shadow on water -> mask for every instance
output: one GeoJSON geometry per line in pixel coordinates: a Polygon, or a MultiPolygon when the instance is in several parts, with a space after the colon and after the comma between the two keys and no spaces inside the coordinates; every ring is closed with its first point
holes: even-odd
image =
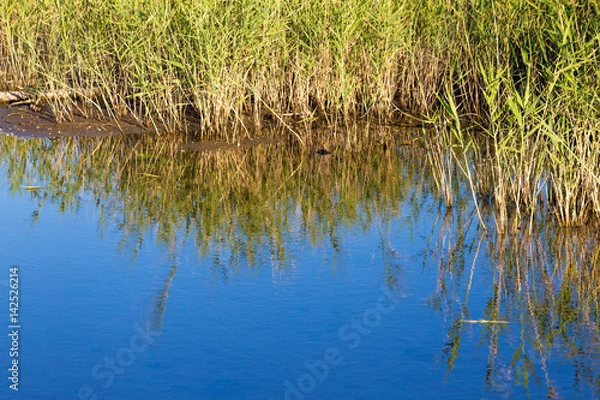
{"type": "MultiPolygon", "coordinates": [[[[565,360],[571,365],[573,391],[597,395],[599,371],[598,348],[600,243],[597,231],[559,228],[540,219],[535,229],[507,234],[481,230],[467,190],[459,191],[452,208],[445,207],[433,184],[423,147],[402,145],[407,141],[390,130],[384,134],[385,141],[371,141],[368,145],[350,146],[332,142],[326,144],[329,154],[303,150],[277,142],[225,151],[190,152],[182,150],[182,143],[156,138],[116,137],[25,140],[10,136],[0,136],[0,159],[12,193],[28,192],[37,203],[31,224],[44,217],[44,205],[50,202],[59,204],[61,212],[76,212],[92,199],[98,210],[98,228],[101,236],[109,224],[116,223],[120,236],[118,250],[135,258],[145,241],[152,240],[171,253],[192,242],[199,258],[211,258],[214,279],[228,280],[240,273],[241,265],[252,269],[271,268],[275,274],[289,267],[294,255],[289,253],[289,244],[305,237],[313,244],[329,242],[334,250],[332,269],[346,245],[342,230],[378,231],[386,285],[397,289],[402,271],[398,253],[390,240],[390,221],[402,214],[410,224],[420,218],[426,200],[439,203],[437,219],[433,220],[427,249],[423,253],[423,268],[436,268],[437,285],[427,304],[443,317],[447,340],[440,344],[439,362],[445,363],[448,380],[463,356],[466,335],[479,335],[479,347],[486,347],[487,361],[483,385],[489,393],[510,396],[515,384],[528,392],[531,385],[544,388],[549,398],[561,397],[561,388],[554,384],[554,373],[565,360]],[[403,203],[412,205],[409,211],[399,205],[403,203]]],[[[169,290],[178,268],[175,261],[153,307],[152,324],[160,330],[169,290]]]]}

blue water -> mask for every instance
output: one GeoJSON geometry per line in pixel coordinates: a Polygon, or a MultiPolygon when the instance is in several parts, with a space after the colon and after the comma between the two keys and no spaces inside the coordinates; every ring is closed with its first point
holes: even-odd
{"type": "MultiPolygon", "coordinates": [[[[576,365],[580,360],[557,342],[538,350],[528,325],[519,320],[519,310],[503,305],[501,319],[509,319],[510,324],[463,323],[456,357],[452,357],[452,327],[456,322],[457,304],[468,309],[467,319],[486,318],[485,309],[498,277],[483,241],[475,258],[481,230],[466,228],[465,241],[474,245],[463,252],[467,257],[463,274],[440,273],[440,257],[435,248],[441,230],[439,201],[427,196],[419,197],[419,213],[413,212],[414,199],[399,201],[397,217],[375,216],[369,227],[338,226],[339,243],[311,239],[300,229],[288,233],[284,266],[271,255],[268,242],[261,249],[257,266],[242,257],[231,263],[227,245],[199,256],[193,240],[180,239],[172,249],[157,243],[154,231],[149,230],[136,257],[120,244],[123,233],[115,219],[100,224],[101,215],[93,195],[82,190],[78,209],[62,211],[59,203],[45,202],[36,221],[33,215],[40,208],[34,191],[11,190],[6,169],[0,177],[0,251],[3,267],[2,299],[7,297],[9,266],[19,266],[19,392],[10,389],[7,335],[3,335],[0,362],[5,375],[0,393],[1,398],[30,399],[391,399],[540,398],[552,393],[556,398],[597,397],[597,353],[580,355],[588,358],[590,380],[577,378],[576,365]],[[520,362],[511,364],[520,348],[530,357],[532,374],[524,378],[520,362]],[[397,282],[385,281],[392,271],[397,282]]],[[[8,302],[3,299],[1,317],[8,332],[8,302]]]]}

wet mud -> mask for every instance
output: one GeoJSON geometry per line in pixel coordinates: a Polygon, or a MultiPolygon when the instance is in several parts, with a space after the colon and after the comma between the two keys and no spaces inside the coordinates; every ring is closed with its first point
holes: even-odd
{"type": "Polygon", "coordinates": [[[126,134],[140,134],[146,132],[143,128],[134,124],[124,121],[116,122],[112,120],[101,121],[89,119],[79,116],[74,116],[72,121],[64,122],[57,122],[51,112],[45,108],[40,110],[34,110],[27,105],[17,105],[19,106],[0,107],[0,133],[6,133],[21,137],[57,138],[64,137],[83,136],[87,137],[94,136],[110,136],[126,134]]]}

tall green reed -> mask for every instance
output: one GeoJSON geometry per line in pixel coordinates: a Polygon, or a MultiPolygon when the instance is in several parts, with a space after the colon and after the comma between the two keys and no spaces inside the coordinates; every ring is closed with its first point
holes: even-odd
{"type": "Polygon", "coordinates": [[[469,29],[458,28],[470,44],[460,48],[461,54],[467,61],[450,69],[450,80],[439,97],[444,110],[439,118],[454,122],[450,125],[454,139],[445,141],[443,147],[454,146],[459,157],[469,154],[462,165],[472,165],[473,169],[462,168],[468,184],[481,199],[492,199],[495,206],[494,224],[498,230],[515,229],[526,225],[531,230],[534,219],[551,216],[564,226],[577,226],[598,221],[598,196],[600,165],[596,156],[600,147],[597,137],[600,124],[596,116],[598,112],[598,34],[597,6],[586,2],[577,3],[550,0],[533,4],[516,1],[497,9],[493,17],[471,25],[469,29]],[[463,121],[463,127],[455,121],[463,121]]]}
{"type": "MultiPolygon", "coordinates": [[[[0,68],[4,76],[23,76],[18,82],[6,81],[0,83],[3,89],[12,90],[17,86],[42,89],[71,88],[75,90],[92,87],[101,89],[99,99],[89,99],[87,110],[117,118],[127,114],[158,130],[182,130],[190,116],[197,118],[205,131],[225,135],[232,134],[228,127],[243,125],[242,115],[251,114],[259,126],[264,114],[308,116],[317,113],[327,119],[348,118],[364,114],[385,116],[394,113],[393,102],[397,86],[397,64],[404,37],[403,30],[408,16],[399,12],[399,4],[389,1],[312,2],[292,1],[203,1],[190,4],[177,1],[110,1],[84,0],[67,3],[46,0],[39,2],[5,2],[0,11],[0,21],[4,27],[0,51],[11,63],[0,68]]],[[[68,118],[74,104],[53,105],[58,118],[68,118]]]]}

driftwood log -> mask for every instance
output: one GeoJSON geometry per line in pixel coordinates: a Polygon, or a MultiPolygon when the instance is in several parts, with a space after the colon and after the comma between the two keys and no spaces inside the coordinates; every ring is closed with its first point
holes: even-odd
{"type": "Polygon", "coordinates": [[[76,97],[94,97],[99,93],[98,89],[83,89],[75,91],[75,90],[60,89],[56,90],[39,92],[13,91],[0,92],[0,104],[9,104],[17,102],[25,102],[42,100],[48,101],[59,100],[76,97]]]}

